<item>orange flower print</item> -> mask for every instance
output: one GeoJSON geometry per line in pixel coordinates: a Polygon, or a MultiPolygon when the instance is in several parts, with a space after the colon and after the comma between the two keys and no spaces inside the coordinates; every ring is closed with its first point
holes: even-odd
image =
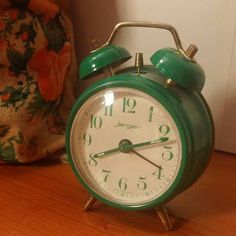
{"type": "Polygon", "coordinates": [[[59,10],[58,6],[53,2],[55,1],[49,0],[30,0],[29,4],[28,5],[29,9],[36,15],[43,15],[45,21],[47,22],[51,19],[56,18],[54,17],[58,14],[59,10]]]}
{"type": "Polygon", "coordinates": [[[7,77],[9,72],[8,68],[9,60],[8,62],[7,51],[8,45],[7,41],[6,41],[2,38],[0,36],[0,63],[2,66],[0,70],[0,78],[5,78],[7,77]]]}
{"type": "Polygon", "coordinates": [[[30,139],[29,143],[24,142],[26,143],[20,144],[18,146],[18,154],[22,156],[21,157],[22,161],[26,162],[29,161],[33,161],[31,160],[36,159],[37,155],[39,155],[37,144],[35,141],[31,141],[30,139]]]}
{"type": "Polygon", "coordinates": [[[11,20],[17,20],[19,13],[19,9],[14,8],[10,8],[12,9],[9,9],[8,14],[11,20]]]}
{"type": "Polygon", "coordinates": [[[38,76],[37,82],[39,89],[41,95],[45,101],[54,101],[58,99],[62,95],[65,76],[66,76],[71,60],[71,46],[69,43],[65,43],[64,47],[62,49],[58,54],[52,50],[48,50],[45,48],[41,49],[35,53],[29,62],[29,68],[32,72],[36,72],[38,76]]]}
{"type": "Polygon", "coordinates": [[[0,63],[6,63],[7,53],[7,48],[8,46],[6,41],[2,38],[0,38],[0,63]]]}
{"type": "Polygon", "coordinates": [[[22,41],[27,41],[29,37],[29,36],[28,32],[23,32],[20,37],[21,37],[22,41]]]}
{"type": "Polygon", "coordinates": [[[0,97],[2,102],[6,102],[10,99],[11,95],[9,92],[8,92],[4,94],[0,97]]]}
{"type": "Polygon", "coordinates": [[[5,24],[2,20],[1,18],[0,20],[0,31],[2,31],[6,29],[6,25],[5,24]]]}
{"type": "Polygon", "coordinates": [[[4,41],[1,37],[0,39],[0,47],[1,51],[2,49],[5,45],[5,39],[4,41]]]}
{"type": "Polygon", "coordinates": [[[10,7],[11,4],[9,0],[1,0],[0,3],[0,9],[3,9],[4,10],[10,7]]]}

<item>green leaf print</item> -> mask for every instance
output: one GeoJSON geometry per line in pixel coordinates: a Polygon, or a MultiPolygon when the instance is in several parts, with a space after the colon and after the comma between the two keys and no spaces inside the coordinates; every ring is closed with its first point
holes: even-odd
{"type": "Polygon", "coordinates": [[[7,55],[10,62],[11,63],[10,68],[15,74],[17,76],[19,76],[22,71],[26,71],[27,67],[26,62],[27,64],[27,62],[24,57],[21,53],[13,49],[8,49],[7,51],[7,55]]]}
{"type": "Polygon", "coordinates": [[[46,24],[41,19],[40,22],[44,31],[46,37],[49,43],[49,44],[48,48],[53,50],[58,53],[62,49],[64,45],[67,40],[67,36],[65,30],[61,24],[59,19],[59,15],[54,19],[50,21],[46,24]]]}

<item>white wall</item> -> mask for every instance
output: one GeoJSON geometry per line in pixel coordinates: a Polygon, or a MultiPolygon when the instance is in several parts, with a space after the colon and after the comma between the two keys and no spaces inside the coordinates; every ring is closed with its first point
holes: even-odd
{"type": "MultiPolygon", "coordinates": [[[[197,44],[199,51],[196,56],[197,61],[205,70],[207,78],[203,93],[211,108],[214,118],[216,130],[216,148],[232,152],[236,152],[236,148],[234,144],[236,139],[236,112],[231,112],[235,109],[236,79],[236,71],[233,63],[236,63],[236,48],[233,53],[236,19],[235,11],[236,7],[236,1],[232,0],[207,0],[203,1],[189,0],[180,0],[176,1],[170,0],[113,0],[115,1],[102,0],[96,1],[89,0],[85,1],[71,1],[73,12],[74,21],[76,28],[77,53],[81,60],[89,51],[89,41],[95,38],[100,38],[103,43],[106,40],[114,26],[117,22],[134,20],[137,21],[151,21],[168,23],[173,25],[178,31],[184,47],[186,48],[192,43],[197,44]]],[[[138,51],[143,52],[145,56],[145,61],[149,64],[149,58],[153,52],[162,47],[170,46],[175,47],[170,34],[161,30],[145,29],[123,29],[119,34],[117,38],[116,43],[123,45],[133,54],[138,51]]],[[[86,83],[81,83],[81,87],[89,85],[86,83]]]]}

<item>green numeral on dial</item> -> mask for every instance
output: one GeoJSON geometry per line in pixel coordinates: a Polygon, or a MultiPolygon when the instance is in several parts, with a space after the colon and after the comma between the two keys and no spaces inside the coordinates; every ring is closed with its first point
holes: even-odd
{"type": "Polygon", "coordinates": [[[113,110],[113,105],[109,106],[105,106],[105,116],[112,116],[113,110]]]}
{"type": "Polygon", "coordinates": [[[154,107],[152,105],[149,109],[149,122],[152,122],[152,119],[154,107]]]}
{"type": "Polygon", "coordinates": [[[174,147],[163,146],[165,147],[163,148],[168,150],[164,150],[166,151],[162,153],[162,158],[167,161],[169,161],[173,159],[174,155],[170,150],[171,149],[174,147]]]}
{"type": "Polygon", "coordinates": [[[137,184],[138,189],[143,190],[145,190],[147,187],[147,183],[143,180],[147,180],[145,179],[147,178],[141,177],[140,176],[139,181],[137,184]]]}
{"type": "Polygon", "coordinates": [[[127,188],[127,179],[125,178],[121,178],[119,181],[119,188],[122,190],[126,190],[127,188]]]}
{"type": "Polygon", "coordinates": [[[170,131],[170,127],[167,125],[161,125],[159,128],[159,130],[163,136],[167,135],[170,131]]]}
{"type": "Polygon", "coordinates": [[[94,157],[94,155],[92,152],[89,156],[90,158],[88,162],[90,166],[94,167],[97,166],[97,161],[94,157]]]}
{"type": "Polygon", "coordinates": [[[108,176],[110,175],[111,171],[105,170],[103,169],[102,171],[105,175],[103,180],[105,181],[103,182],[107,182],[108,176]]]}
{"type": "Polygon", "coordinates": [[[92,141],[92,137],[91,136],[89,133],[85,133],[83,136],[83,143],[88,146],[90,145],[92,141]]]}
{"type": "Polygon", "coordinates": [[[123,112],[128,113],[133,113],[134,115],[135,111],[136,110],[134,110],[136,106],[136,100],[132,98],[123,98],[123,112]]]}
{"type": "Polygon", "coordinates": [[[95,116],[91,115],[90,120],[90,128],[94,128],[98,129],[102,127],[102,120],[100,116],[95,116]]]}
{"type": "Polygon", "coordinates": [[[157,176],[157,179],[161,179],[162,176],[163,178],[162,171],[164,169],[160,168],[157,168],[155,172],[152,173],[152,176],[153,174],[156,178],[157,176]]]}

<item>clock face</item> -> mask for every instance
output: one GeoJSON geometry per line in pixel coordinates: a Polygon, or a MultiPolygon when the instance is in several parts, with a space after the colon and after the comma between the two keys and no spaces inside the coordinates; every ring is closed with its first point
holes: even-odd
{"type": "Polygon", "coordinates": [[[179,131],[170,113],[165,109],[163,105],[151,96],[139,90],[130,88],[117,87],[100,91],[88,99],[80,108],[75,115],[70,132],[70,140],[71,158],[76,171],[83,183],[92,193],[108,203],[119,206],[132,207],[137,207],[149,204],[162,196],[170,189],[177,177],[180,169],[182,158],[182,146],[179,131]]]}

